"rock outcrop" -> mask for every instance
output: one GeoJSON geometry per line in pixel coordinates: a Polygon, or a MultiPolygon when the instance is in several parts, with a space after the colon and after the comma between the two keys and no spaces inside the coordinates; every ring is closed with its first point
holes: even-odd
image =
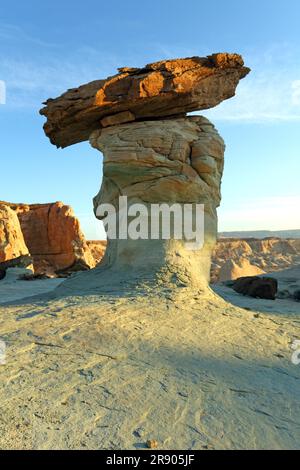
{"type": "Polygon", "coordinates": [[[107,244],[106,240],[87,240],[87,244],[93,258],[95,266],[103,259],[106,249],[107,244]]]}
{"type": "Polygon", "coordinates": [[[20,224],[18,217],[15,211],[8,206],[0,202],[0,263],[29,254],[29,252],[25,242],[20,224]]]}
{"type": "MultiPolygon", "coordinates": [[[[249,239],[226,239],[222,238],[217,240],[217,243],[213,252],[212,260],[211,279],[212,283],[230,280],[234,280],[240,277],[260,275],[282,271],[293,266],[300,265],[300,239],[289,239],[269,238],[265,240],[249,239]]],[[[89,247],[97,265],[104,256],[107,241],[102,240],[95,241],[87,241],[89,247]]]]}
{"type": "Polygon", "coordinates": [[[240,277],[261,275],[266,272],[256,266],[251,264],[247,258],[240,258],[239,260],[235,261],[231,259],[227,260],[220,270],[218,279],[220,282],[228,280],[234,280],[240,278],[240,277]]]}
{"type": "MultiPolygon", "coordinates": [[[[8,232],[12,241],[17,237],[21,241],[18,245],[14,244],[14,249],[10,249],[6,248],[6,259],[11,259],[15,258],[21,254],[31,254],[33,261],[34,273],[41,274],[45,273],[54,275],[58,273],[67,273],[91,268],[96,264],[83,235],[78,220],[75,216],[71,208],[61,202],[46,204],[19,204],[5,203],[5,209],[13,221],[14,226],[18,228],[17,236],[11,227],[8,232]]],[[[3,223],[1,216],[0,223],[3,223]]]]}
{"type": "Polygon", "coordinates": [[[250,69],[244,66],[243,58],[237,54],[218,53],[207,57],[195,57],[172,60],[166,60],[148,64],[142,68],[123,67],[119,69],[119,74],[103,80],[97,80],[68,91],[56,99],[49,99],[45,102],[46,106],[40,111],[47,119],[44,129],[52,143],[60,147],[65,147],[88,139],[92,131],[104,127],[135,121],[185,115],[187,112],[210,108],[233,96],[239,81],[249,73],[250,69]]]}
{"type": "Polygon", "coordinates": [[[224,281],[243,276],[249,276],[282,270],[300,263],[300,240],[273,238],[260,239],[250,238],[241,239],[235,238],[220,238],[218,241],[213,253],[213,260],[211,274],[211,278],[212,282],[224,281]]]}
{"type": "MultiPolygon", "coordinates": [[[[211,122],[200,116],[185,116],[188,112],[212,107],[233,96],[240,79],[246,76],[249,71],[240,55],[224,53],[203,58],[197,57],[156,62],[141,69],[127,67],[119,69],[120,73],[105,80],[96,81],[68,91],[58,98],[49,100],[40,113],[48,118],[43,130],[55,146],[63,147],[89,139],[92,146],[101,151],[104,156],[103,180],[100,191],[94,199],[95,216],[107,222],[107,211],[98,213],[99,205],[112,208],[117,222],[116,233],[108,232],[108,245],[103,260],[95,272],[87,273],[86,278],[90,290],[128,284],[134,285],[154,282],[155,286],[192,287],[204,290],[208,287],[212,251],[216,241],[217,229],[217,216],[216,211],[221,199],[220,190],[225,144],[211,122]],[[190,239],[185,230],[183,221],[185,205],[189,205],[192,222],[191,230],[203,239],[191,248],[190,239]],[[167,206],[169,210],[169,235],[167,236],[152,212],[159,205],[167,206]],[[200,213],[200,205],[204,209],[201,229],[195,220],[200,213]],[[132,214],[138,204],[141,208],[138,224],[132,214]],[[129,233],[133,223],[140,227],[140,232],[133,236],[129,233]],[[171,218],[170,212],[175,210],[174,204],[182,215],[171,218]],[[124,231],[124,209],[120,200],[126,199],[126,214],[124,231]],[[153,224],[160,227],[154,237],[152,230],[153,224]],[[177,230],[180,225],[182,236],[178,236],[177,230]]],[[[64,283],[63,289],[79,289],[83,278],[75,278],[64,283]]]]}

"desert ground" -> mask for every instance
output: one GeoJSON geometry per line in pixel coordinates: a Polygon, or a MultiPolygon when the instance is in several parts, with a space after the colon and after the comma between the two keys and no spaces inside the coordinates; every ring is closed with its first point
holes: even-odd
{"type": "MultiPolygon", "coordinates": [[[[300,303],[288,299],[265,300],[243,297],[221,284],[214,285],[214,291],[196,292],[187,287],[175,290],[164,288],[153,291],[145,285],[125,291],[114,288],[104,294],[88,287],[94,270],[76,275],[82,287],[80,295],[74,293],[62,279],[34,281],[7,281],[6,285],[1,282],[0,336],[7,344],[6,364],[0,367],[0,449],[143,449],[147,439],[157,439],[159,449],[299,449],[300,435],[300,413],[299,402],[300,368],[291,362],[291,343],[300,337],[300,303]],[[24,282],[31,297],[17,298],[24,294],[24,282]]],[[[282,285],[299,282],[299,267],[286,274],[275,273],[282,285]]]]}

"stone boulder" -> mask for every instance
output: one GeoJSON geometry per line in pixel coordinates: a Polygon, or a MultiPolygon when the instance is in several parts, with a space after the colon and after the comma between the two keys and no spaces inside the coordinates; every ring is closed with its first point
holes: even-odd
{"type": "MultiPolygon", "coordinates": [[[[70,206],[66,205],[60,202],[45,204],[16,204],[8,203],[10,212],[14,215],[14,219],[18,222],[26,250],[32,256],[35,273],[45,274],[67,273],[79,270],[89,269],[95,266],[95,261],[86,242],[85,238],[80,228],[79,222],[70,206]]],[[[11,258],[15,257],[11,252],[11,258]]]]}
{"type": "Polygon", "coordinates": [[[28,255],[29,253],[28,247],[26,245],[20,224],[18,217],[15,211],[11,209],[8,205],[0,202],[0,263],[5,262],[14,258],[17,258],[24,255],[28,255]]]}
{"type": "Polygon", "coordinates": [[[249,73],[250,69],[244,66],[243,58],[237,54],[220,53],[205,57],[195,57],[171,60],[165,60],[149,64],[142,68],[123,67],[119,69],[120,73],[106,79],[94,81],[68,91],[56,99],[48,99],[40,113],[48,118],[44,128],[45,132],[53,144],[59,147],[65,147],[88,139],[92,131],[100,128],[140,120],[154,119],[168,117],[177,117],[191,111],[211,108],[225,100],[234,96],[239,80],[243,78],[249,73]]]}
{"type": "Polygon", "coordinates": [[[278,282],[275,278],[267,277],[247,276],[249,277],[243,277],[236,280],[233,285],[233,289],[238,293],[252,297],[266,299],[275,300],[276,295],[278,290],[278,282]]]}

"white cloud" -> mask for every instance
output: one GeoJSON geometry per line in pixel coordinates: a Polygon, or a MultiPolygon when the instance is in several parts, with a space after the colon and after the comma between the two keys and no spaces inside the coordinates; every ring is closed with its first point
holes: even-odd
{"type": "Polygon", "coordinates": [[[254,51],[247,53],[247,50],[243,55],[245,64],[251,68],[251,72],[240,83],[237,88],[235,97],[223,103],[216,108],[203,112],[207,117],[213,120],[223,120],[259,122],[291,121],[300,120],[300,110],[299,106],[300,102],[300,59],[293,46],[286,44],[267,47],[264,51],[254,51]]]}

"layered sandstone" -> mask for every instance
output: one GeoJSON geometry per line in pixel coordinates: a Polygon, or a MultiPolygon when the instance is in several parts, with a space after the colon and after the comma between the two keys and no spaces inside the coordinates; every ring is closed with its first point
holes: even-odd
{"type": "Polygon", "coordinates": [[[212,283],[213,282],[235,279],[242,276],[249,276],[277,271],[283,270],[289,267],[300,263],[300,241],[295,239],[283,239],[275,238],[258,239],[250,238],[241,239],[233,238],[220,238],[213,252],[213,260],[211,274],[212,283]]]}
{"type": "Polygon", "coordinates": [[[13,210],[7,205],[0,203],[0,264],[10,260],[14,258],[18,258],[25,255],[29,254],[28,248],[26,245],[23,235],[18,217],[15,211],[13,210]]]}
{"type": "MultiPolygon", "coordinates": [[[[249,71],[239,54],[212,54],[204,58],[196,57],[156,62],[141,68],[121,68],[118,74],[105,80],[98,80],[68,91],[58,98],[48,100],[40,113],[48,118],[43,128],[53,144],[59,147],[65,147],[84,140],[90,140],[91,145],[103,153],[103,179],[99,193],[94,199],[95,214],[101,219],[105,215],[97,213],[99,205],[110,204],[118,216],[124,213],[119,198],[127,198],[126,230],[119,234],[119,228],[122,223],[118,220],[117,234],[108,233],[108,245],[103,260],[95,272],[87,273],[87,280],[90,290],[101,288],[111,289],[112,285],[126,285],[131,279],[133,284],[155,281],[155,285],[172,286],[191,286],[205,289],[208,285],[210,273],[211,255],[217,237],[217,216],[216,211],[221,199],[220,190],[225,144],[211,122],[200,116],[186,116],[188,112],[210,108],[233,96],[240,79],[244,78],[249,71]],[[154,204],[178,205],[183,214],[186,203],[190,205],[195,220],[199,204],[204,207],[204,220],[201,228],[203,240],[192,247],[182,226],[181,238],[175,233],[177,222],[169,220],[169,237],[161,231],[153,237],[150,233],[154,217],[151,212],[154,204]],[[133,221],[132,214],[128,215],[137,204],[142,205],[139,224],[143,233],[133,237],[128,233],[133,221]]],[[[80,289],[82,278],[68,280],[63,289],[80,289]]]]}
{"type": "Polygon", "coordinates": [[[107,243],[106,240],[87,240],[87,244],[90,251],[92,255],[94,262],[95,267],[103,258],[106,250],[107,243]]]}
{"type": "MultiPolygon", "coordinates": [[[[79,222],[70,206],[66,205],[60,202],[45,204],[18,204],[6,203],[6,209],[14,221],[15,226],[18,227],[18,236],[21,241],[22,250],[22,254],[26,254],[30,253],[33,259],[34,271],[38,273],[56,274],[62,272],[70,272],[80,270],[88,269],[95,266],[95,262],[81,230],[79,222]]],[[[11,259],[20,255],[20,248],[7,251],[7,258],[11,259]]],[[[15,236],[13,230],[9,229],[11,239],[15,236]]]]}
{"type": "MultiPolygon", "coordinates": [[[[168,274],[165,279],[173,277],[174,281],[183,284],[190,285],[194,282],[207,285],[209,277],[211,253],[216,241],[217,227],[216,207],[220,204],[220,185],[223,168],[224,143],[214,127],[206,118],[194,116],[174,120],[148,121],[121,125],[95,131],[90,138],[92,146],[100,150],[104,154],[103,167],[103,179],[100,191],[94,199],[95,214],[99,204],[112,204],[118,213],[119,196],[127,196],[128,211],[132,205],[141,203],[150,210],[150,204],[175,204],[203,204],[205,224],[204,243],[200,250],[189,251],[186,240],[182,240],[144,239],[134,240],[126,239],[108,240],[108,245],[103,264],[112,270],[120,272],[132,269],[135,277],[142,278],[146,275],[160,276],[163,272],[168,274]]],[[[150,227],[152,218],[148,214],[144,223],[150,227]]]]}
{"type": "Polygon", "coordinates": [[[148,64],[142,68],[122,67],[118,74],[103,80],[97,80],[70,90],[59,97],[54,99],[49,99],[45,102],[46,106],[40,112],[48,119],[43,129],[53,144],[59,147],[65,147],[88,139],[92,131],[104,127],[140,120],[154,119],[184,115],[188,112],[210,108],[235,95],[235,90],[240,80],[248,74],[250,69],[244,66],[243,58],[237,54],[218,53],[207,57],[194,57],[182,59],[166,60],[148,64]]]}

